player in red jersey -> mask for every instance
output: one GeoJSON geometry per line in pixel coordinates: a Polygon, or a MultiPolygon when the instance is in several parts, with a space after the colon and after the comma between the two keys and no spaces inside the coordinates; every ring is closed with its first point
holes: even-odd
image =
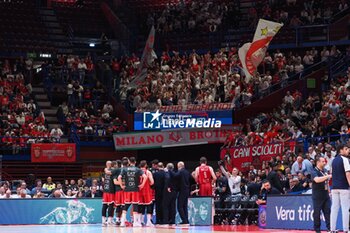
{"type": "Polygon", "coordinates": [[[139,213],[141,217],[142,221],[144,219],[143,215],[146,209],[147,211],[147,221],[145,225],[148,226],[153,226],[152,222],[151,221],[153,209],[153,204],[152,206],[153,198],[153,192],[151,188],[151,187],[154,183],[152,172],[147,169],[148,168],[146,160],[142,160],[139,165],[141,169],[146,176],[146,180],[145,184],[141,190],[140,188],[139,195],[140,193],[139,213]]]}
{"type": "Polygon", "coordinates": [[[195,179],[199,186],[199,196],[213,196],[213,194],[212,183],[216,181],[216,176],[212,167],[207,165],[207,160],[205,157],[201,157],[200,160],[200,166],[196,168],[195,173],[195,179]]]}

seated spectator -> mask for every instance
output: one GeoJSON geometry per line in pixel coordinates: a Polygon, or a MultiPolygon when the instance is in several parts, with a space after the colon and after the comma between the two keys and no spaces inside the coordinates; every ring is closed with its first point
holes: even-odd
{"type": "Polygon", "coordinates": [[[299,193],[303,191],[303,188],[298,179],[299,178],[294,178],[290,180],[289,183],[290,189],[286,192],[289,193],[299,193]]]}
{"type": "Polygon", "coordinates": [[[96,188],[98,187],[94,185],[90,188],[92,189],[88,191],[85,195],[85,197],[92,198],[102,197],[102,195],[101,191],[96,188]]]}
{"type": "Polygon", "coordinates": [[[5,192],[6,194],[6,192],[4,187],[0,187],[0,199],[7,197],[6,196],[5,192]]]}
{"type": "Polygon", "coordinates": [[[47,184],[46,182],[43,186],[43,188],[49,191],[51,191],[56,188],[56,187],[55,183],[52,182],[52,178],[50,177],[47,178],[47,184]]]}
{"type": "Polygon", "coordinates": [[[19,198],[23,199],[30,198],[32,197],[26,193],[28,192],[24,189],[22,189],[20,190],[20,194],[19,198]]]}
{"type": "Polygon", "coordinates": [[[50,133],[50,137],[54,140],[52,141],[59,143],[60,141],[61,136],[63,136],[63,133],[61,129],[57,126],[58,127],[53,128],[50,133]]]}
{"type": "Polygon", "coordinates": [[[42,183],[41,180],[37,180],[35,181],[36,185],[32,190],[31,193],[31,195],[34,195],[38,193],[42,193],[40,192],[45,191],[47,190],[42,187],[42,183]]]}

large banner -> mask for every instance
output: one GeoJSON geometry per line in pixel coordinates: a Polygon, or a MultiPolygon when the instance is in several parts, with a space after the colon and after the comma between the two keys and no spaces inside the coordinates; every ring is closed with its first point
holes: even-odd
{"type": "Polygon", "coordinates": [[[31,162],[75,162],[76,160],[76,145],[73,143],[35,143],[31,145],[31,162]]]}
{"type": "MultiPolygon", "coordinates": [[[[101,198],[91,199],[58,199],[54,198],[52,199],[0,199],[0,225],[6,225],[43,224],[92,224],[101,223],[102,202],[101,198]]],[[[191,225],[212,225],[213,221],[212,198],[205,197],[201,198],[189,198],[188,203],[188,217],[191,225]]],[[[177,212],[176,219],[176,224],[181,221],[177,212]]],[[[130,210],[127,215],[127,220],[131,222],[130,214],[130,210]]]]}
{"type": "Polygon", "coordinates": [[[101,199],[0,199],[0,224],[67,224],[90,223],[101,223],[101,216],[102,208],[101,199]]]}
{"type": "MultiPolygon", "coordinates": [[[[313,230],[313,206],[312,199],[311,195],[281,195],[277,196],[268,196],[267,200],[266,215],[266,228],[279,229],[288,229],[309,230],[313,230]]],[[[341,210],[338,215],[337,229],[342,229],[341,218],[341,210]]],[[[321,220],[321,229],[326,231],[325,220],[323,214],[321,220]]]]}
{"type": "Polygon", "coordinates": [[[243,147],[237,147],[226,149],[221,150],[220,158],[225,161],[225,166],[226,164],[227,169],[232,170],[233,167],[237,167],[240,171],[245,171],[249,170],[250,165],[260,166],[262,161],[269,161],[273,157],[278,155],[282,155],[284,148],[284,143],[276,143],[274,144],[266,144],[258,145],[243,147]]]}
{"type": "Polygon", "coordinates": [[[138,132],[124,133],[114,134],[113,137],[116,150],[145,149],[183,146],[216,143],[223,143],[226,139],[228,133],[239,130],[238,126],[225,126],[218,129],[197,129],[175,130],[160,131],[144,132],[138,132]]]}
{"type": "Polygon", "coordinates": [[[189,120],[193,119],[206,121],[204,120],[215,119],[215,121],[221,121],[220,125],[232,125],[233,121],[233,110],[208,110],[207,111],[203,110],[196,111],[176,112],[177,111],[171,112],[159,110],[157,113],[151,112],[141,112],[143,113],[135,112],[134,115],[134,130],[153,130],[172,129],[181,128],[179,124],[175,124],[181,120],[186,121],[188,118],[189,120]],[[159,117],[155,122],[154,115],[158,113],[159,117]],[[174,124],[170,123],[173,122],[174,124]]]}
{"type": "Polygon", "coordinates": [[[206,104],[202,104],[198,105],[194,104],[184,105],[176,105],[166,106],[162,106],[156,109],[147,109],[142,112],[144,112],[149,111],[147,112],[159,110],[161,112],[167,112],[171,113],[178,112],[197,111],[214,111],[231,110],[234,108],[234,104],[230,103],[210,103],[206,104]]]}

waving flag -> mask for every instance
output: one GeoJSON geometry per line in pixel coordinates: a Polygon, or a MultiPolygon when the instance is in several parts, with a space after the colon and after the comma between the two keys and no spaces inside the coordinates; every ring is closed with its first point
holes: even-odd
{"type": "Polygon", "coordinates": [[[154,45],[155,31],[155,29],[153,25],[152,27],[148,37],[141,59],[136,75],[136,77],[129,83],[129,87],[136,87],[140,85],[145,79],[147,76],[147,68],[150,67],[153,62],[157,57],[153,49],[154,45]]]}
{"type": "Polygon", "coordinates": [[[278,23],[262,19],[260,19],[252,42],[244,44],[239,50],[238,52],[241,63],[246,76],[246,82],[249,82],[250,78],[253,76],[259,64],[261,63],[265,56],[266,51],[271,41],[283,25],[283,24],[278,23]]]}

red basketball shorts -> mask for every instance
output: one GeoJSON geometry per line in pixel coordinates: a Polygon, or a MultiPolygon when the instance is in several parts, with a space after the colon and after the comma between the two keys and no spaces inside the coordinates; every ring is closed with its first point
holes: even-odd
{"type": "Polygon", "coordinates": [[[119,191],[115,192],[114,200],[115,206],[119,206],[124,205],[124,191],[120,190],[122,191],[119,191]]]}
{"type": "Polygon", "coordinates": [[[210,183],[205,183],[207,184],[200,184],[199,187],[199,196],[213,196],[213,192],[212,187],[210,183]]]}
{"type": "Polygon", "coordinates": [[[124,191],[124,203],[127,204],[139,204],[139,192],[128,192],[124,191]]]}
{"type": "Polygon", "coordinates": [[[114,193],[110,193],[104,192],[103,194],[102,203],[105,204],[109,204],[114,203],[114,193]]]}

